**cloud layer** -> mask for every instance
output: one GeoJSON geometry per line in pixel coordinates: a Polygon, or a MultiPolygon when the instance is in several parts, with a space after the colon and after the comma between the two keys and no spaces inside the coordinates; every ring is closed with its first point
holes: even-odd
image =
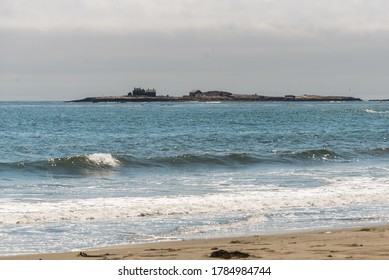
{"type": "Polygon", "coordinates": [[[193,88],[229,90],[235,92],[254,92],[264,94],[303,94],[307,93],[352,95],[366,98],[386,96],[389,59],[387,48],[389,41],[389,1],[343,0],[165,0],[111,0],[1,0],[0,5],[0,96],[4,99],[56,99],[65,100],[96,95],[124,94],[133,86],[156,87],[160,93],[182,95],[193,88]]]}
{"type": "Polygon", "coordinates": [[[64,30],[88,30],[102,32],[123,32],[157,30],[168,32],[179,30],[231,29],[276,32],[315,33],[322,31],[338,31],[355,33],[385,31],[389,30],[389,2],[380,0],[371,1],[367,0],[321,0],[216,0],[115,0],[111,1],[97,0],[33,0],[1,0],[0,5],[0,24],[1,28],[28,29],[45,31],[64,30]]]}

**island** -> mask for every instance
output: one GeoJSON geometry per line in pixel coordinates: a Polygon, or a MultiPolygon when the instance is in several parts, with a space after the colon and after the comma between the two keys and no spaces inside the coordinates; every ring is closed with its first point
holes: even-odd
{"type": "Polygon", "coordinates": [[[118,102],[122,103],[129,102],[204,102],[231,101],[238,102],[242,101],[246,102],[255,101],[263,101],[261,102],[270,101],[363,101],[359,98],[344,96],[332,96],[310,95],[305,94],[300,96],[293,95],[275,96],[267,96],[256,94],[245,94],[231,93],[229,92],[216,90],[203,92],[197,89],[190,91],[188,95],[179,96],[157,95],[155,89],[150,89],[134,88],[134,90],[126,95],[120,96],[111,96],[89,97],[83,99],[68,101],[71,102],[91,102],[95,103],[102,102],[118,102]]]}

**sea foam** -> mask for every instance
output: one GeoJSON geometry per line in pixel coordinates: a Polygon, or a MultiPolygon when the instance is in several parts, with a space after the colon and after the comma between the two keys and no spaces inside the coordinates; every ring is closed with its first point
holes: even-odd
{"type": "Polygon", "coordinates": [[[385,178],[375,178],[364,177],[360,178],[336,177],[334,178],[327,178],[325,186],[314,188],[297,188],[272,185],[255,186],[250,190],[243,190],[237,187],[227,192],[213,193],[198,195],[182,195],[147,197],[120,197],[77,199],[48,202],[22,202],[10,200],[2,200],[0,207],[0,223],[7,224],[27,224],[70,221],[77,222],[87,221],[122,220],[134,220],[152,218],[162,219],[174,216],[178,217],[191,216],[241,215],[246,214],[261,216],[267,213],[274,213],[281,211],[293,213],[298,209],[315,209],[346,208],[366,204],[389,204],[389,181],[385,178]]]}
{"type": "Polygon", "coordinates": [[[100,166],[116,167],[120,165],[120,164],[119,160],[118,160],[110,154],[108,153],[93,153],[95,154],[90,154],[86,156],[89,161],[94,164],[100,166]]]}

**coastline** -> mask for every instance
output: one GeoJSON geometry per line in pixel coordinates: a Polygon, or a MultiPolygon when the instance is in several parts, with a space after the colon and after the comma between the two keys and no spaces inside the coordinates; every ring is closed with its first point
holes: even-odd
{"type": "Polygon", "coordinates": [[[70,102],[82,102],[99,103],[114,102],[118,103],[137,102],[270,102],[274,101],[293,102],[325,102],[334,101],[332,102],[341,101],[363,101],[359,98],[344,96],[327,96],[313,95],[291,96],[288,95],[284,96],[266,96],[254,94],[235,94],[229,93],[225,95],[219,92],[213,93],[209,95],[203,94],[192,96],[153,96],[111,96],[89,97],[78,100],[67,101],[70,102]]]}
{"type": "Polygon", "coordinates": [[[295,260],[389,260],[389,224],[352,228],[279,234],[218,238],[214,239],[192,240],[139,244],[132,244],[84,250],[80,252],[43,253],[24,255],[1,256],[0,260],[203,260],[238,259],[295,260]]]}

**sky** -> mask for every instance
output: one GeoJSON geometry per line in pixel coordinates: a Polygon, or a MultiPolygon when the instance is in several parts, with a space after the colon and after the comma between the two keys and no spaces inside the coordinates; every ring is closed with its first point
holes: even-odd
{"type": "Polygon", "coordinates": [[[70,100],[93,96],[125,95],[135,87],[155,88],[160,95],[186,95],[191,89],[210,90],[221,90],[237,93],[254,93],[273,96],[312,94],[353,96],[365,99],[389,98],[389,1],[381,0],[164,0],[0,0],[0,100],[70,100]]]}

